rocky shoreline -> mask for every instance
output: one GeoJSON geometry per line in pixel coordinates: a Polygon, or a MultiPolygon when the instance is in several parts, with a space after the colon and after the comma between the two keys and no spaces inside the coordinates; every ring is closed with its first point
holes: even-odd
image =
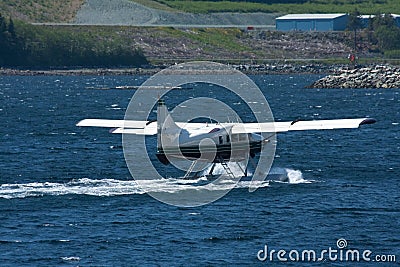
{"type": "MultiPolygon", "coordinates": [[[[14,75],[25,76],[43,76],[58,75],[62,76],[75,75],[83,76],[88,75],[93,76],[100,75],[98,76],[109,75],[153,75],[161,70],[169,67],[168,63],[163,65],[151,66],[147,68],[84,68],[62,69],[47,69],[43,70],[39,69],[20,69],[0,68],[0,76],[10,76],[14,75]]],[[[242,64],[230,65],[234,68],[246,74],[324,74],[335,73],[338,68],[342,68],[346,66],[340,65],[312,64],[296,64],[284,63],[286,64],[279,63],[275,64],[271,63],[272,64],[242,64]]]]}
{"type": "Polygon", "coordinates": [[[324,77],[318,80],[309,86],[309,88],[385,88],[400,88],[400,67],[397,67],[385,65],[379,65],[372,67],[367,67],[352,69],[339,69],[335,74],[324,77]]]}
{"type": "MultiPolygon", "coordinates": [[[[347,65],[343,65],[335,64],[331,65],[325,64],[279,64],[244,64],[230,65],[234,68],[246,74],[252,75],[261,74],[330,74],[316,81],[306,88],[400,88],[400,67],[385,65],[380,65],[356,68],[352,69],[347,65]]],[[[87,68],[65,69],[30,70],[28,69],[10,69],[0,68],[0,76],[96,76],[119,75],[152,75],[170,66],[166,64],[165,65],[151,66],[147,68],[87,68]]]]}
{"type": "Polygon", "coordinates": [[[151,75],[159,71],[161,69],[153,68],[148,69],[140,68],[117,68],[113,69],[109,68],[88,68],[66,69],[48,69],[44,70],[30,69],[18,69],[0,68],[0,76],[50,76],[54,75],[59,76],[92,76],[115,75],[151,75]]]}
{"type": "Polygon", "coordinates": [[[233,65],[234,68],[247,74],[324,74],[335,73],[338,68],[343,68],[344,66],[335,64],[331,65],[323,64],[303,64],[280,63],[276,64],[247,64],[233,65]]]}

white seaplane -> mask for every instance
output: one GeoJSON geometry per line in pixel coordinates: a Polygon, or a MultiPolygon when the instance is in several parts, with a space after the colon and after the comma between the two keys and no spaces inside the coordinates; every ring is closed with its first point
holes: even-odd
{"type": "MultiPolygon", "coordinates": [[[[192,164],[187,171],[185,178],[189,176],[196,162],[200,161],[212,164],[209,175],[212,175],[216,163],[222,164],[225,170],[229,175],[233,175],[226,163],[229,162],[241,162],[253,158],[262,151],[265,144],[270,142],[270,138],[266,138],[260,133],[269,133],[271,137],[277,133],[292,131],[317,130],[346,129],[357,128],[363,125],[376,123],[376,119],[370,118],[342,119],[326,120],[317,120],[305,121],[299,120],[284,122],[242,123],[191,123],[175,122],[169,113],[164,101],[158,99],[157,116],[157,121],[114,120],[100,119],[85,119],[76,124],[77,126],[92,127],[106,127],[111,128],[110,133],[144,135],[157,135],[157,150],[156,155],[159,161],[164,164],[169,164],[172,159],[180,159],[191,160],[192,164]],[[212,141],[207,144],[202,143],[203,140],[212,141]]],[[[247,177],[247,168],[243,173],[247,177]]]]}

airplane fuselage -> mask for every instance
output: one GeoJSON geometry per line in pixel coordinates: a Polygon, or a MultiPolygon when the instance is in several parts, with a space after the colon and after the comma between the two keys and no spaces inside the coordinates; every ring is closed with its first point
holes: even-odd
{"type": "Polygon", "coordinates": [[[246,133],[236,134],[231,134],[229,129],[218,127],[207,126],[208,128],[206,133],[204,128],[196,132],[189,134],[184,132],[179,135],[179,146],[164,146],[158,147],[156,155],[160,162],[164,164],[169,164],[169,158],[196,160],[212,163],[219,163],[222,161],[235,161],[237,162],[246,160],[249,156],[252,157],[261,152],[264,143],[268,142],[268,140],[264,139],[261,135],[253,133],[245,134],[246,133]]]}

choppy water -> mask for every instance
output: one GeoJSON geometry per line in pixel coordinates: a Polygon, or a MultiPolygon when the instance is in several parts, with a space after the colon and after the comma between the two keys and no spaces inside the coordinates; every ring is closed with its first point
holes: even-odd
{"type": "MultiPolygon", "coordinates": [[[[400,168],[400,91],[363,89],[351,90],[336,89],[330,90],[304,89],[316,76],[303,75],[259,76],[252,77],[266,95],[276,120],[344,118],[371,116],[378,120],[377,124],[354,130],[296,132],[279,135],[277,151],[271,175],[254,194],[248,192],[249,181],[242,181],[226,196],[212,204],[195,208],[178,208],[161,203],[147,195],[131,178],[124,159],[121,144],[121,136],[108,134],[105,129],[82,129],[75,127],[76,122],[84,118],[99,118],[122,119],[133,92],[128,90],[90,90],[85,87],[105,87],[140,84],[148,77],[0,77],[0,139],[0,261],[2,266],[45,266],[64,265],[69,266],[218,265],[272,265],[279,260],[260,262],[256,253],[267,245],[270,249],[301,250],[306,249],[320,251],[329,247],[337,249],[336,242],[339,238],[347,239],[349,249],[371,250],[374,254],[397,255],[397,265],[400,261],[400,168]]],[[[149,180],[147,191],[174,193],[177,183],[183,191],[192,184],[179,179],[170,178],[162,180],[149,180]]],[[[165,99],[171,106],[206,89],[199,87],[188,91],[178,92],[165,99]]],[[[207,91],[205,95],[231,101],[230,97],[219,91],[207,91]]],[[[324,266],[327,262],[311,263],[302,261],[301,265],[324,266]]],[[[176,177],[182,175],[166,169],[167,177],[176,177]]],[[[334,261],[334,265],[348,265],[348,262],[334,261]]],[[[155,140],[149,139],[149,146],[154,146],[155,140]]],[[[375,266],[376,262],[363,264],[375,266]]],[[[381,266],[396,265],[386,263],[381,266]]]]}

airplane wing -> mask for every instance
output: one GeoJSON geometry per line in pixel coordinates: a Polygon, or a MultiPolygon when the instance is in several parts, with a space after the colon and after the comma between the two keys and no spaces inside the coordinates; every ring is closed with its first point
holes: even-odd
{"type": "Polygon", "coordinates": [[[122,134],[122,133],[142,135],[155,135],[157,132],[157,125],[156,121],[146,121],[124,120],[120,120],[98,119],[85,119],[78,122],[75,126],[84,127],[98,127],[111,128],[110,133],[117,133],[122,134]]]}
{"type": "MultiPolygon", "coordinates": [[[[276,132],[276,133],[292,131],[317,130],[344,129],[358,128],[362,125],[375,123],[377,120],[370,118],[358,118],[355,119],[316,120],[306,121],[297,120],[290,122],[250,123],[229,123],[223,124],[207,123],[186,123],[178,122],[176,123],[179,127],[189,131],[202,130],[206,133],[209,128],[211,130],[217,127],[232,127],[232,134],[245,133],[259,133],[264,132],[271,133],[276,132]]],[[[88,127],[105,127],[112,128],[109,133],[124,134],[149,135],[153,135],[157,134],[157,121],[144,121],[122,120],[89,119],[87,119],[77,122],[77,126],[88,127]]]]}
{"type": "MultiPolygon", "coordinates": [[[[110,133],[121,134],[151,135],[157,134],[157,121],[145,121],[123,120],[99,119],[85,119],[78,122],[75,126],[84,127],[96,127],[111,128],[110,133]]],[[[200,123],[177,123],[178,126],[184,129],[190,130],[192,131],[200,129],[205,129],[205,127],[211,127],[216,124],[200,123]]]]}
{"type": "Polygon", "coordinates": [[[84,119],[77,123],[76,126],[85,127],[96,127],[117,128],[125,128],[123,127],[130,128],[143,128],[148,124],[151,122],[147,121],[143,121],[123,120],[119,120],[99,119],[84,119]]]}
{"type": "Polygon", "coordinates": [[[233,134],[240,133],[247,133],[276,132],[276,133],[292,131],[317,130],[347,129],[358,128],[362,125],[367,124],[372,124],[376,122],[376,120],[371,118],[360,118],[356,119],[346,119],[324,120],[299,121],[285,122],[261,123],[245,123],[234,125],[232,132],[233,134]]]}

